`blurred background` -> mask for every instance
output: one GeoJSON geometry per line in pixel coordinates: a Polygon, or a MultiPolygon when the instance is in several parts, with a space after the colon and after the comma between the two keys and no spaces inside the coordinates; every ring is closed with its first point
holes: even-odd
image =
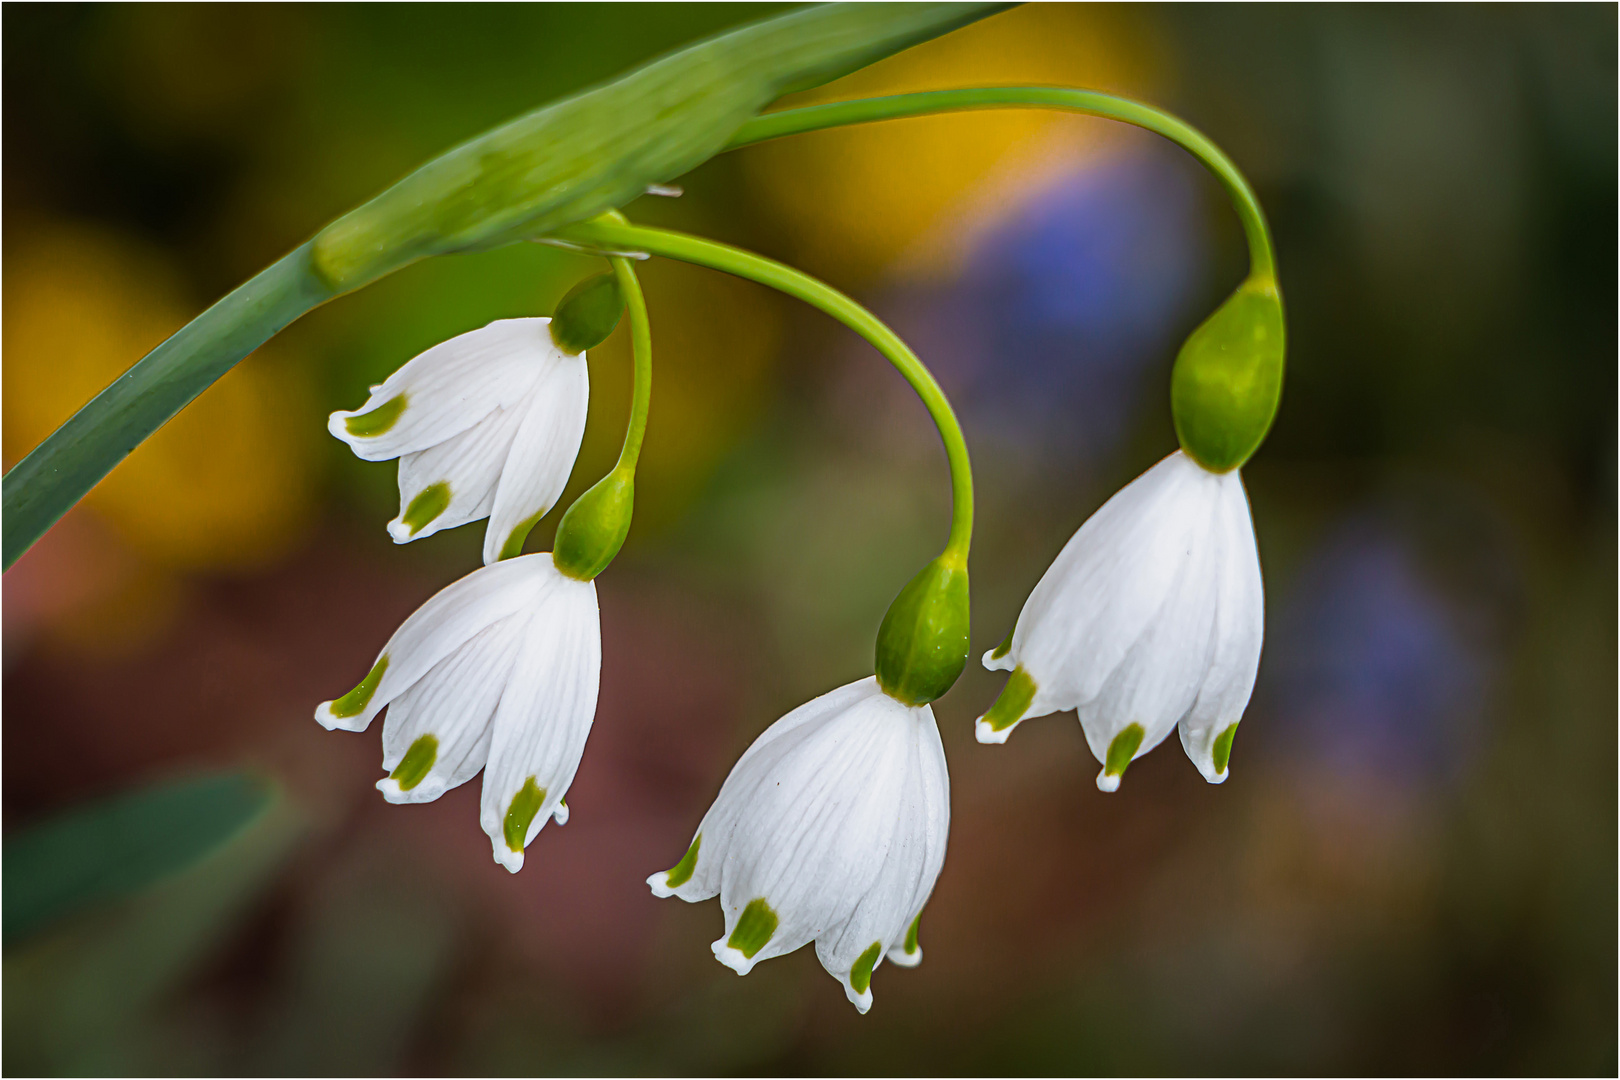
{"type": "MultiPolygon", "coordinates": [[[[977,746],[971,725],[1000,687],[977,663],[936,707],[952,771],[954,826],[945,870],[922,923],[923,967],[879,969],[872,1013],[860,1018],[806,949],[738,978],[710,958],[719,908],[652,899],[643,878],[675,862],[735,757],[774,717],[869,671],[875,630],[892,596],[943,541],[949,508],[944,456],[920,406],[879,356],[825,318],[748,284],[658,260],[645,266],[658,369],[633,533],[599,588],[604,638],[601,710],[561,827],[542,831],[517,877],[490,862],[473,783],[426,807],[388,807],[377,793],[379,737],[321,731],[312,707],[352,687],[403,616],[477,563],[481,523],[396,549],[382,527],[397,508],[393,465],[360,463],[324,431],[325,418],[424,347],[497,318],[545,313],[592,261],[534,245],[428,261],[312,313],[247,360],[130,457],[4,577],[4,813],[7,838],[88,799],[209,768],[245,767],[275,784],[275,806],[201,865],[7,944],[4,1071],[15,1073],[1614,1073],[1616,1062],[1616,10],[1612,7],[1118,7],[1051,4],[1013,10],[874,66],[805,100],[990,83],[1065,83],[1135,95],[1176,110],[1218,140],[1255,183],[1275,230],[1292,340],[1283,408],[1270,440],[1245,471],[1267,583],[1268,644],[1226,785],[1208,787],[1171,739],[1105,797],[1072,714],[1029,723],[1003,748],[977,746]]],[[[214,299],[434,153],[515,114],[773,5],[9,6],[4,13],[4,458],[8,468],[101,387],[214,299]]],[[[965,422],[979,483],[973,655],[997,643],[1053,555],[1110,493],[1175,447],[1166,393],[1176,347],[1245,272],[1241,232],[1213,181],[1173,146],[1102,120],[1012,111],[919,120],[798,138],[718,158],[684,179],[685,196],[634,203],[631,217],[701,232],[799,264],[870,303],[932,363],[965,422]]],[[[568,499],[610,467],[627,410],[624,330],[591,356],[591,419],[568,499]]],[[[555,514],[528,545],[547,549],[555,514]]]]}

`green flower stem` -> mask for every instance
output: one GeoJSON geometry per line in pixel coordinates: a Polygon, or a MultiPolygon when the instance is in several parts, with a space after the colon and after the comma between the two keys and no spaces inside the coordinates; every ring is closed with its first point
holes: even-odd
{"type": "Polygon", "coordinates": [[[102,478],[149,435],[248,354],[300,316],[335,296],[335,291],[314,273],[307,243],[255,276],[202,313],[95,397],[3,476],[3,564],[7,568],[102,478]]]}
{"type": "Polygon", "coordinates": [[[772,287],[822,310],[865,338],[897,369],[919,395],[939,431],[950,466],[953,494],[953,515],[949,539],[943,557],[965,566],[971,538],[973,511],[973,493],[969,457],[961,428],[947,399],[931,373],[902,340],[872,313],[838,290],[795,269],[753,253],[683,233],[613,221],[604,216],[559,230],[551,236],[568,242],[614,250],[646,252],[712,268],[772,287]]]}
{"type": "Polygon", "coordinates": [[[1253,190],[1233,162],[1205,135],[1173,115],[1143,103],[1094,91],[1054,87],[994,87],[924,92],[827,104],[765,114],[746,122],[724,148],[731,150],[786,136],[849,125],[959,111],[1031,107],[1069,111],[1125,122],[1159,134],[1187,150],[1215,175],[1227,192],[1243,224],[1250,251],[1250,277],[1275,280],[1275,263],[1269,227],[1253,190]]]}
{"type": "Polygon", "coordinates": [[[610,261],[629,313],[633,360],[633,385],[631,409],[624,442],[615,470],[633,474],[636,468],[644,438],[649,409],[652,372],[652,356],[649,318],[644,296],[630,258],[613,256],[610,261]]]}

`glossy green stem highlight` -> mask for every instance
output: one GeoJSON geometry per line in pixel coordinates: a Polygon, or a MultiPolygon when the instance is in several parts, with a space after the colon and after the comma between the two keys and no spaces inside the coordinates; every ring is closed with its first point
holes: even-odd
{"type": "Polygon", "coordinates": [[[649,317],[644,295],[630,259],[614,256],[610,261],[629,313],[633,363],[633,385],[631,409],[624,442],[616,468],[633,473],[638,463],[650,407],[650,393],[652,374],[652,353],[649,317]]]}
{"type": "Polygon", "coordinates": [[[1214,174],[1230,197],[1243,225],[1250,251],[1250,277],[1275,278],[1275,263],[1271,237],[1262,209],[1250,185],[1232,161],[1206,136],[1174,115],[1137,101],[1093,91],[1056,87],[991,87],[914,93],[820,105],[765,114],[744,123],[724,149],[731,150],[782,137],[848,125],[960,111],[1032,107],[1070,111],[1128,123],[1159,134],[1187,150],[1214,174]]]}
{"type": "Polygon", "coordinates": [[[944,556],[965,566],[972,533],[973,495],[970,464],[964,436],[949,402],[929,370],[890,328],[847,295],[804,273],[754,253],[679,232],[612,221],[603,216],[558,230],[550,236],[572,244],[626,252],[646,252],[716,269],[775,288],[825,312],[865,338],[899,371],[921,398],[940,433],[949,462],[953,493],[953,518],[944,556]]]}

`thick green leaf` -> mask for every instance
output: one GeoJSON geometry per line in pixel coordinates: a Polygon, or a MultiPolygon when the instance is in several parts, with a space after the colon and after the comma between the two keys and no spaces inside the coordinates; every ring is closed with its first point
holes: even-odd
{"type": "Polygon", "coordinates": [[[743,27],[685,48],[612,82],[536,110],[444,154],[323,230],[318,236],[219,301],[103,391],[3,477],[3,561],[7,568],[134,448],[245,356],[306,311],[426,255],[492,247],[573,223],[636,198],[650,185],[679,175],[713,156],[745,121],[780,95],[820,84],[1009,5],[979,3],[821,4],[743,27]]]}
{"type": "Polygon", "coordinates": [[[1007,5],[978,3],[823,4],[737,29],[657,60],[624,77],[537,110],[493,130],[430,162],[374,199],[330,225],[314,239],[315,269],[338,291],[346,291],[420,256],[492,246],[544,233],[622,205],[644,193],[649,184],[672,179],[717,154],[742,124],[782,94],[815,86],[1007,5]]]}
{"type": "Polygon", "coordinates": [[[80,807],[4,838],[3,936],[7,946],[55,922],[92,906],[128,895],[205,857],[262,815],[273,801],[274,789],[263,779],[240,773],[223,773],[172,781],[80,807]]]}

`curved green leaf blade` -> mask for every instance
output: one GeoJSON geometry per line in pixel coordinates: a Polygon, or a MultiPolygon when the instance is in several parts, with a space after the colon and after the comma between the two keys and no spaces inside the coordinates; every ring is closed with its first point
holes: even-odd
{"type": "Polygon", "coordinates": [[[206,856],[261,816],[274,801],[275,790],[266,779],[240,773],[223,773],[172,781],[80,807],[6,837],[3,848],[3,937],[7,946],[55,922],[100,903],[126,896],[206,856]]]}
{"type": "Polygon", "coordinates": [[[820,4],[724,33],[650,63],[624,77],[531,112],[442,155],[322,231],[313,242],[316,271],[343,292],[421,256],[493,246],[544,233],[623,205],[644,193],[649,184],[670,180],[720,152],[736,129],[782,94],[815,86],[1007,6],[987,3],[820,4]]]}
{"type": "Polygon", "coordinates": [[[9,471],[3,480],[3,566],[8,567],[125,456],[241,359],[306,311],[423,256],[492,247],[559,228],[628,202],[654,183],[671,179],[715,155],[743,123],[781,94],[815,86],[1010,5],[997,3],[821,4],[749,25],[687,47],[611,82],[533,111],[442,155],[327,227],[312,240],[225,297],[130,369],[9,471]]]}

